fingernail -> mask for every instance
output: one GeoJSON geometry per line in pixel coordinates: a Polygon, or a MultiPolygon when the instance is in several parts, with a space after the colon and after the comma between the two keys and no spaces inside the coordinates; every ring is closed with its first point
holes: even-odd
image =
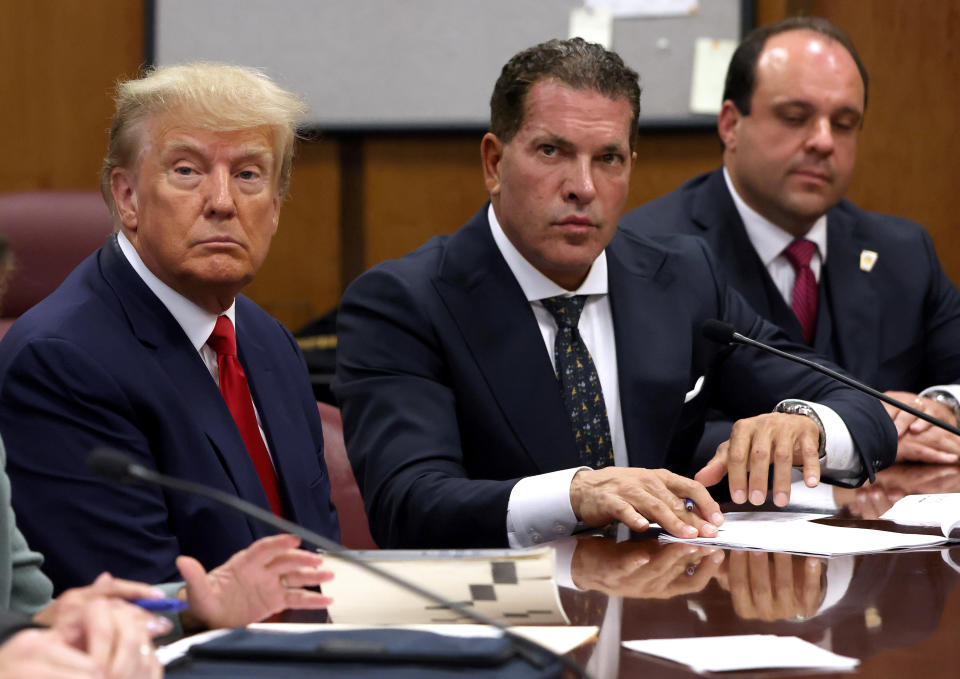
{"type": "Polygon", "coordinates": [[[692,526],[686,525],[682,530],[682,532],[686,537],[693,538],[698,536],[698,531],[692,526]]]}
{"type": "Polygon", "coordinates": [[[788,498],[785,492],[779,492],[775,494],[774,503],[778,506],[782,507],[787,505],[788,502],[788,498]]]}
{"type": "Polygon", "coordinates": [[[711,521],[714,525],[719,526],[723,524],[724,520],[723,515],[719,512],[715,512],[711,517],[711,521]]]}
{"type": "Polygon", "coordinates": [[[817,477],[813,476],[808,476],[806,479],[806,485],[809,487],[815,487],[818,485],[818,481],[817,477]]]}
{"type": "Polygon", "coordinates": [[[701,530],[704,537],[715,537],[717,534],[717,527],[711,524],[704,524],[701,530]]]}
{"type": "Polygon", "coordinates": [[[763,504],[765,497],[763,493],[760,490],[756,490],[751,493],[751,503],[755,505],[763,504]]]}
{"type": "Polygon", "coordinates": [[[163,591],[157,588],[151,588],[149,594],[151,597],[158,598],[163,598],[167,595],[163,591]]]}
{"type": "Polygon", "coordinates": [[[738,490],[733,493],[733,501],[738,504],[744,503],[746,499],[745,491],[741,490],[738,490]]]}

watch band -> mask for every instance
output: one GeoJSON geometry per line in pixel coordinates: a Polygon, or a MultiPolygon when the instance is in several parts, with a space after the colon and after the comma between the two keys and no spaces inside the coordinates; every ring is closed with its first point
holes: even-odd
{"type": "Polygon", "coordinates": [[[960,402],[950,392],[940,389],[936,389],[924,392],[921,396],[929,398],[950,408],[954,414],[956,421],[956,426],[960,426],[960,402]]]}
{"type": "Polygon", "coordinates": [[[819,431],[818,454],[819,461],[822,463],[826,456],[825,450],[826,436],[824,425],[814,409],[808,404],[802,401],[792,400],[784,400],[775,407],[775,412],[790,414],[801,415],[811,418],[816,424],[819,431]]]}

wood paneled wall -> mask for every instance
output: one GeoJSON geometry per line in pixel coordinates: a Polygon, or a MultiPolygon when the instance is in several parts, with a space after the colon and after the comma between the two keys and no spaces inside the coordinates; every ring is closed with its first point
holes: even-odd
{"type": "MultiPolygon", "coordinates": [[[[290,192],[268,262],[246,292],[293,328],[336,305],[344,284],[365,268],[388,258],[400,256],[437,234],[453,231],[477,210],[486,197],[479,168],[479,134],[421,134],[330,137],[301,145],[290,192]]],[[[797,12],[828,17],[852,35],[871,74],[869,106],[851,198],[865,208],[903,215],[924,223],[931,232],[948,273],[960,282],[960,246],[952,236],[958,225],[950,200],[960,187],[949,161],[960,156],[960,136],[953,132],[960,118],[960,2],[933,0],[874,0],[867,2],[824,0],[757,0],[757,18],[762,24],[797,12]]],[[[0,191],[40,188],[95,188],[111,109],[109,94],[115,79],[134,74],[140,65],[143,41],[143,9],[141,0],[0,0],[0,94],[0,145],[8,161],[0,169],[0,191]]],[[[644,132],[627,205],[633,206],[668,192],[688,178],[718,166],[721,148],[713,130],[644,132]]]]}

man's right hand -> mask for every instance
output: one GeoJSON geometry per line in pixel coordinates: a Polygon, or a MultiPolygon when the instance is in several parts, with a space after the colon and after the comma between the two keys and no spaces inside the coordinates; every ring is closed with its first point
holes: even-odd
{"type": "Polygon", "coordinates": [[[588,526],[596,527],[619,521],[635,531],[643,532],[654,522],[678,538],[716,537],[717,527],[723,523],[723,517],[719,507],[702,484],[664,469],[650,469],[627,467],[607,467],[599,470],[581,470],[574,475],[570,488],[571,505],[576,516],[588,526]],[[693,500],[696,511],[686,511],[685,498],[693,500]]]}
{"type": "Polygon", "coordinates": [[[27,676],[33,679],[98,679],[103,677],[102,669],[91,657],[68,644],[56,630],[27,629],[16,633],[0,646],[0,679],[22,679],[27,676]]]}

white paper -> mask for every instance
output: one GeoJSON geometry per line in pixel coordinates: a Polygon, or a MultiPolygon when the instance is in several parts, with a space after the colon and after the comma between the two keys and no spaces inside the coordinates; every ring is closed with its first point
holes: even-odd
{"type": "Polygon", "coordinates": [[[718,530],[717,538],[678,539],[665,533],[661,535],[661,540],[693,543],[735,548],[750,549],[821,556],[831,556],[879,552],[892,549],[931,546],[944,543],[946,539],[936,536],[898,533],[878,530],[826,525],[811,522],[811,518],[819,518],[823,515],[773,512],[733,512],[725,515],[725,522],[718,530]]]}
{"type": "Polygon", "coordinates": [[[584,6],[591,9],[605,9],[611,12],[614,18],[644,18],[661,17],[684,16],[696,13],[699,8],[699,0],[585,0],[584,6]]]}
{"type": "Polygon", "coordinates": [[[569,38],[579,37],[588,42],[599,44],[608,49],[612,47],[613,25],[613,15],[609,10],[600,8],[594,9],[584,7],[571,10],[569,20],[569,38]]]}
{"type": "Polygon", "coordinates": [[[946,494],[919,494],[906,496],[898,501],[880,517],[902,525],[938,527],[944,536],[956,540],[960,540],[960,493],[948,493],[946,494]]]}
{"type": "Polygon", "coordinates": [[[769,635],[732,635],[730,636],[624,641],[623,646],[634,651],[645,653],[684,664],[699,672],[711,671],[715,672],[769,668],[809,668],[839,670],[849,670],[860,664],[858,659],[838,655],[796,637],[769,635]]]}
{"type": "Polygon", "coordinates": [[[727,68],[738,43],[733,40],[725,40],[702,37],[695,39],[693,69],[690,97],[690,109],[692,113],[716,115],[720,112],[727,68]]]}

